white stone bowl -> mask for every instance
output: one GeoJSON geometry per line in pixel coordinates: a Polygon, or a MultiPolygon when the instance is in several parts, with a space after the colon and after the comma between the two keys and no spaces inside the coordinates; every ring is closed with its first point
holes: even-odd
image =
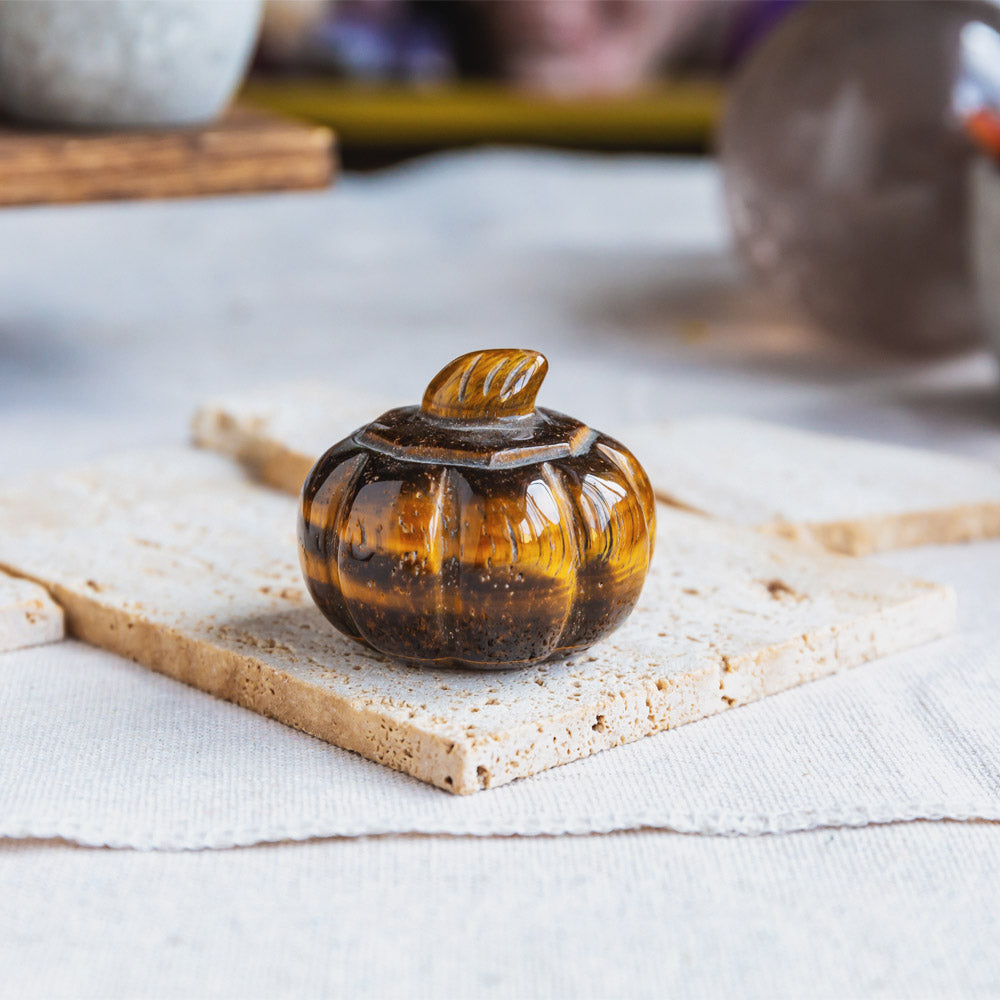
{"type": "Polygon", "coordinates": [[[0,0],[0,105],[10,116],[39,123],[112,128],[189,125],[210,121],[222,111],[243,78],[259,30],[262,0],[0,0]]]}

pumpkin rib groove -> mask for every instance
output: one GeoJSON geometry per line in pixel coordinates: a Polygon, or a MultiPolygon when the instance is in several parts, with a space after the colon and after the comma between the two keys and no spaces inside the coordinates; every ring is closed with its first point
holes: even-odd
{"type": "Polygon", "coordinates": [[[568,564],[572,567],[572,582],[567,587],[568,598],[565,613],[559,627],[553,646],[554,651],[562,648],[564,635],[572,620],[579,594],[578,585],[579,571],[582,565],[583,553],[577,533],[577,520],[575,506],[566,485],[564,472],[559,466],[549,462],[543,462],[540,468],[560,515],[559,520],[560,535],[563,539],[566,548],[573,550],[568,564]]]}
{"type": "Polygon", "coordinates": [[[361,455],[363,459],[352,472],[341,493],[336,515],[326,534],[336,540],[337,551],[333,559],[327,558],[327,562],[337,573],[337,588],[341,593],[344,606],[349,624],[353,627],[353,635],[360,637],[363,633],[357,622],[351,600],[343,593],[341,581],[342,572],[341,556],[344,546],[340,532],[341,528],[349,518],[359,491],[362,473],[371,463],[370,453],[362,451],[361,455]]]}

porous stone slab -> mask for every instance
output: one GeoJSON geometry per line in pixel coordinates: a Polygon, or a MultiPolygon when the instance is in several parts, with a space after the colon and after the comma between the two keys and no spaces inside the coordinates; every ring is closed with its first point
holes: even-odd
{"type": "Polygon", "coordinates": [[[80,638],[454,793],[475,792],[730,708],[944,634],[954,626],[955,599],[951,589],[668,507],[660,509],[656,555],[639,605],[625,625],[604,642],[569,660],[506,672],[420,669],[383,658],[336,633],[307,598],[296,558],[294,499],[251,481],[230,460],[201,450],[175,449],[117,456],[67,473],[46,472],[0,488],[0,564],[45,584],[66,612],[69,631],[80,638]]]}
{"type": "Polygon", "coordinates": [[[192,420],[192,438],[196,445],[236,458],[256,479],[296,495],[313,464],[329,447],[398,404],[370,393],[314,380],[271,385],[251,392],[233,394],[210,401],[197,410],[192,420]]]}
{"type": "Polygon", "coordinates": [[[30,581],[0,573],[0,653],[61,640],[64,634],[64,621],[62,609],[51,599],[44,588],[30,581]]]}
{"type": "Polygon", "coordinates": [[[646,467],[659,499],[779,536],[817,544],[832,551],[856,555],[928,544],[946,544],[1000,536],[1000,464],[932,451],[816,433],[746,419],[721,416],[689,419],[631,428],[626,440],[646,467]]]}
{"type": "MultiPolygon", "coordinates": [[[[658,497],[667,503],[851,555],[926,544],[943,544],[1000,536],[1000,464],[923,450],[821,434],[745,419],[719,416],[638,425],[616,434],[644,464],[658,497]]],[[[329,446],[389,407],[386,401],[325,383],[282,384],[263,391],[222,398],[201,408],[194,418],[195,443],[241,458],[261,479],[296,493],[311,465],[329,446]]]]}

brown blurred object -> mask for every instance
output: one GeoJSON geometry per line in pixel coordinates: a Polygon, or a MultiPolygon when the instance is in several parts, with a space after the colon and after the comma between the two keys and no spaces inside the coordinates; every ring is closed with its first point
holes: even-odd
{"type": "Polygon", "coordinates": [[[186,129],[101,133],[27,129],[11,125],[0,126],[0,206],[138,198],[159,198],[324,187],[332,181],[336,163],[333,131],[323,126],[307,124],[259,111],[236,107],[211,126],[186,129]]]}
{"type": "Polygon", "coordinates": [[[703,153],[709,148],[718,118],[723,75],[801,0],[551,0],[339,0],[271,0],[267,5],[257,69],[243,91],[244,99],[258,106],[332,125],[340,138],[342,160],[348,169],[373,169],[443,148],[484,143],[523,143],[618,151],[703,153]]]}
{"type": "Polygon", "coordinates": [[[515,3],[493,0],[484,6],[499,53],[504,76],[523,87],[553,94],[615,94],[637,89],[655,77],[667,54],[682,43],[697,15],[705,8],[696,0],[571,0],[536,0],[515,3]]]}
{"type": "Polygon", "coordinates": [[[343,79],[384,84],[438,85],[452,79],[504,81],[520,91],[559,97],[615,96],[648,88],[664,78],[682,75],[716,78],[727,73],[756,42],[802,0],[388,0],[269,0],[266,7],[258,61],[258,68],[281,73],[329,73],[343,79]]]}
{"type": "Polygon", "coordinates": [[[754,52],[731,91],[720,140],[728,203],[739,249],[752,272],[775,294],[800,306],[811,319],[831,333],[913,351],[945,351],[970,345],[979,337],[968,257],[967,169],[972,149],[951,103],[960,65],[960,33],[972,19],[1000,27],[1000,11],[993,3],[956,0],[947,2],[845,3],[811,5],[794,13],[754,52]]]}
{"type": "Polygon", "coordinates": [[[311,33],[335,8],[334,0],[265,0],[259,45],[260,54],[267,62],[282,63],[291,62],[303,56],[311,33]]]}

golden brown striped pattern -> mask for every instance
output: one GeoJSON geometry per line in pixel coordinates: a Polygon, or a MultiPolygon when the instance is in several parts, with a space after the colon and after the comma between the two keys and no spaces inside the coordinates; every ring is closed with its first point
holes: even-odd
{"type": "Polygon", "coordinates": [[[396,442],[376,450],[363,443],[364,431],[330,449],[314,467],[303,488],[300,527],[302,564],[309,590],[335,627],[387,654],[425,662],[451,662],[484,669],[520,665],[584,649],[621,623],[636,604],[651,556],[655,513],[650,481],[631,453],[612,439],[590,432],[589,447],[557,458],[518,463],[518,453],[546,455],[555,441],[580,431],[578,421],[541,409],[504,418],[491,416],[489,426],[450,430],[465,457],[477,441],[486,457],[502,449],[514,457],[498,469],[483,461],[428,461],[419,446],[433,435],[442,440],[440,409],[428,413],[427,397],[461,411],[460,387],[469,406],[458,420],[478,420],[495,405],[516,407],[526,391],[533,400],[546,360],[532,351],[491,351],[465,356],[470,373],[464,381],[454,362],[431,384],[423,407],[391,411],[379,419],[380,441],[396,442]],[[454,404],[445,404],[443,386],[452,387],[454,404]]]}
{"type": "Polygon", "coordinates": [[[423,398],[422,409],[427,414],[445,419],[477,420],[529,415],[533,412],[537,394],[548,367],[546,358],[537,351],[492,349],[464,355],[447,365],[430,383],[423,398]]]}

